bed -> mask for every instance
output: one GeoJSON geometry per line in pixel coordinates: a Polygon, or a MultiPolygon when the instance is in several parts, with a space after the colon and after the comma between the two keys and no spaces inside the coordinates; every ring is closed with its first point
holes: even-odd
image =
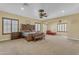
{"type": "Polygon", "coordinates": [[[35,41],[43,39],[45,39],[45,37],[44,33],[40,32],[22,32],[23,37],[28,41],[35,41]]]}
{"type": "Polygon", "coordinates": [[[28,25],[22,24],[21,29],[22,35],[26,40],[30,41],[34,41],[45,38],[45,37],[44,33],[40,32],[35,32],[35,26],[33,25],[26,24],[28,25]]]}

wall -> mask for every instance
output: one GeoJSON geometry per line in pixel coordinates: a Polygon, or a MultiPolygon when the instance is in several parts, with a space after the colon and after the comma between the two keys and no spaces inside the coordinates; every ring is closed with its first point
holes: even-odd
{"type": "Polygon", "coordinates": [[[44,22],[40,21],[41,27],[41,32],[42,32],[46,33],[47,29],[47,22],[44,22]]]}
{"type": "MultiPolygon", "coordinates": [[[[58,32],[57,31],[57,25],[59,22],[59,20],[62,20],[61,24],[62,23],[67,23],[68,25],[68,21],[66,17],[59,17],[61,18],[57,18],[48,20],[42,21],[42,23],[47,24],[47,30],[51,30],[53,32],[57,32],[57,35],[58,34],[67,34],[67,32],[58,32]]],[[[68,31],[68,28],[67,29],[68,31]]]]}
{"type": "MultiPolygon", "coordinates": [[[[43,21],[41,22],[44,23],[45,23],[46,21],[48,30],[55,31],[56,33],[56,26],[59,20],[62,20],[62,23],[67,23],[67,30],[66,34],[67,32],[66,36],[67,35],[69,39],[73,39],[77,40],[75,39],[79,40],[79,13],[77,14],[75,14],[61,17],[56,18],[43,21]]],[[[60,32],[63,34],[65,33],[60,32]]]]}
{"type": "Polygon", "coordinates": [[[30,24],[34,25],[36,21],[37,22],[39,21],[31,18],[20,16],[13,14],[1,11],[0,12],[0,41],[6,40],[10,40],[10,37],[12,36],[8,35],[2,35],[2,17],[12,18],[15,19],[19,19],[19,32],[20,30],[20,25],[23,24],[30,24]]]}
{"type": "Polygon", "coordinates": [[[79,14],[75,14],[77,15],[74,15],[70,17],[69,16],[70,21],[70,25],[69,32],[68,37],[69,35],[69,39],[78,40],[79,40],[79,14]]]}

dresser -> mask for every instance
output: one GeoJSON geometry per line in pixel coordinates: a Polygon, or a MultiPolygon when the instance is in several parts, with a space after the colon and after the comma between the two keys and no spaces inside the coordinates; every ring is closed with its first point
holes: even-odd
{"type": "Polygon", "coordinates": [[[18,39],[20,39],[22,35],[21,36],[21,32],[12,32],[11,35],[11,40],[18,39]]]}

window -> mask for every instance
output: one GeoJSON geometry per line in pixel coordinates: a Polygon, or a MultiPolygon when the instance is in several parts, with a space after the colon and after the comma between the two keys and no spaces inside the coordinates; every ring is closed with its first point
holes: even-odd
{"type": "Polygon", "coordinates": [[[3,33],[11,33],[11,20],[7,19],[4,19],[3,22],[3,33]]]}
{"type": "Polygon", "coordinates": [[[12,32],[18,32],[18,21],[14,20],[12,20],[12,32]]]}
{"type": "Polygon", "coordinates": [[[59,23],[61,24],[57,24],[57,31],[60,32],[66,32],[67,30],[67,24],[65,23],[59,23]]]}
{"type": "Polygon", "coordinates": [[[38,23],[36,24],[35,25],[35,31],[40,31],[40,27],[41,27],[39,23],[38,23]]]}
{"type": "Polygon", "coordinates": [[[18,20],[14,19],[6,18],[2,18],[2,25],[3,29],[2,27],[3,33],[4,34],[6,34],[14,32],[18,32],[19,26],[18,20]]]}

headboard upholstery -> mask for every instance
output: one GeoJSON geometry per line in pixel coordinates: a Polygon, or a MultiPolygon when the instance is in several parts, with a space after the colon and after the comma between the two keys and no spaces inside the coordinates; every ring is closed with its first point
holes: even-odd
{"type": "Polygon", "coordinates": [[[21,31],[35,31],[35,25],[25,24],[21,24],[21,31]]]}

